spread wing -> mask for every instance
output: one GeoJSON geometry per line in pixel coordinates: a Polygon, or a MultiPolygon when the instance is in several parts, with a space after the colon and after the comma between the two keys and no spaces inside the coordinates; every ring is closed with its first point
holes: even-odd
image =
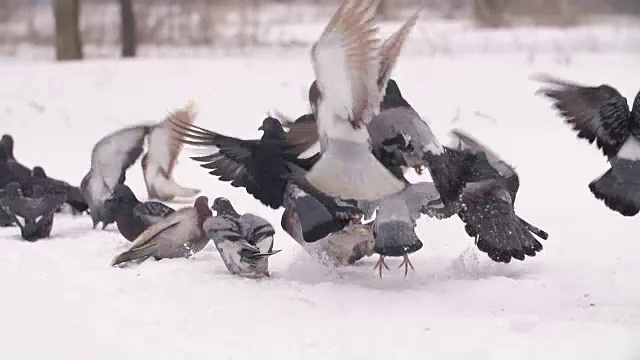
{"type": "Polygon", "coordinates": [[[382,44],[380,50],[381,62],[378,79],[377,81],[380,92],[384,94],[387,82],[389,79],[408,36],[415,26],[418,18],[424,6],[422,6],[395,32],[382,44]]]}
{"type": "Polygon", "coordinates": [[[177,118],[181,123],[189,125],[193,124],[197,113],[193,102],[189,102],[187,106],[183,109],[178,110],[176,113],[171,115],[157,126],[152,129],[149,136],[149,147],[147,161],[157,164],[167,178],[170,178],[178,157],[182,149],[183,144],[180,140],[179,136],[175,130],[179,130],[174,123],[170,121],[170,118],[177,118]]]}
{"type": "Polygon", "coordinates": [[[375,16],[380,0],[346,0],[339,8],[326,27],[321,36],[312,47],[311,56],[317,84],[322,94],[322,102],[327,102],[340,118],[350,121],[354,128],[358,128],[367,123],[378,112],[381,96],[377,83],[380,65],[378,49],[379,41],[376,37],[378,29],[374,21],[375,16]]]}
{"type": "Polygon", "coordinates": [[[134,164],[143,152],[144,140],[151,127],[144,125],[138,125],[121,129],[114,132],[101,139],[94,147],[92,151],[91,166],[95,174],[99,174],[104,182],[112,189],[118,183],[124,183],[126,170],[134,164]]]}
{"type": "Polygon", "coordinates": [[[202,168],[211,169],[209,173],[218,177],[220,181],[229,182],[235,187],[244,187],[246,191],[264,204],[277,210],[282,204],[286,181],[283,177],[289,172],[284,162],[288,156],[283,148],[276,144],[264,143],[259,140],[242,140],[222,135],[193,125],[189,126],[181,125],[180,133],[184,136],[182,141],[187,144],[204,147],[216,147],[218,151],[206,156],[191,157],[201,163],[202,168]]]}
{"type": "Polygon", "coordinates": [[[579,138],[583,138],[591,143],[595,141],[606,157],[613,157],[629,136],[631,131],[632,118],[627,99],[611,86],[605,85],[594,87],[584,86],[560,80],[545,75],[541,75],[536,78],[546,84],[536,93],[541,94],[553,102],[553,106],[565,120],[576,131],[579,138]]]}
{"type": "Polygon", "coordinates": [[[509,263],[512,257],[523,261],[526,256],[535,256],[537,252],[541,251],[543,246],[531,233],[528,224],[515,215],[513,207],[513,200],[506,189],[491,181],[469,184],[463,194],[465,209],[460,212],[460,217],[466,224],[465,228],[468,234],[476,239],[476,244],[479,250],[486,253],[493,261],[509,263]]]}

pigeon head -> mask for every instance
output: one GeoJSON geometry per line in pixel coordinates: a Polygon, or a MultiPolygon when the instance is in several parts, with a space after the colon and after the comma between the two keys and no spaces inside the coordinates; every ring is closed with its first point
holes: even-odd
{"type": "Polygon", "coordinates": [[[263,131],[266,133],[284,133],[284,130],[280,121],[274,118],[269,116],[264,119],[261,126],[257,129],[263,131]]]}
{"type": "Polygon", "coordinates": [[[317,112],[318,104],[322,96],[321,95],[320,89],[318,88],[317,81],[314,80],[309,89],[308,96],[310,105],[312,109],[313,114],[317,117],[317,112]]]}
{"type": "Polygon", "coordinates": [[[380,109],[381,111],[393,108],[402,107],[411,108],[410,104],[404,99],[398,85],[396,81],[390,78],[387,83],[384,96],[381,105],[380,109]]]}
{"type": "Polygon", "coordinates": [[[217,197],[214,201],[212,208],[212,210],[217,211],[218,215],[222,215],[226,214],[231,215],[237,215],[237,213],[234,208],[230,201],[226,198],[222,197],[217,197]]]}
{"type": "Polygon", "coordinates": [[[43,178],[47,178],[47,176],[43,168],[39,166],[35,166],[32,171],[32,176],[34,177],[43,178]]]}
{"type": "Polygon", "coordinates": [[[138,203],[138,199],[133,192],[127,185],[123,184],[117,184],[114,189],[113,198],[119,203],[138,203]]]}
{"type": "Polygon", "coordinates": [[[212,216],[212,212],[209,208],[208,203],[208,197],[204,196],[199,196],[195,201],[194,203],[194,207],[198,215],[198,222],[201,227],[202,225],[207,218],[212,216]]]}
{"type": "Polygon", "coordinates": [[[0,142],[3,146],[6,151],[7,155],[9,156],[13,154],[14,142],[12,135],[4,134],[0,140],[0,142]]]}
{"type": "Polygon", "coordinates": [[[5,194],[13,196],[23,196],[21,188],[21,185],[17,182],[11,182],[5,186],[5,194]]]}

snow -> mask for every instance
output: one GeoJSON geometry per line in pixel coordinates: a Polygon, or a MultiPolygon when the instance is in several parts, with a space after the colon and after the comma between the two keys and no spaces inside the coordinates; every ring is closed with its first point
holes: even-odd
{"type": "MultiPolygon", "coordinates": [[[[249,211],[269,219],[277,230],[274,248],[284,250],[270,258],[271,278],[254,281],[229,275],[212,242],[192,259],[153,261],[125,269],[110,268],[110,260],[129,245],[113,226],[104,231],[92,230],[90,217],[56,216],[52,238],[34,243],[20,241],[17,228],[0,229],[0,334],[3,358],[120,359],[148,358],[285,359],[640,359],[640,268],[637,218],[625,218],[611,211],[589,193],[588,183],[607,169],[606,160],[595,147],[577,139],[544,99],[533,95],[538,86],[529,76],[540,71],[589,84],[609,83],[631,99],[639,88],[631,75],[640,72],[638,53],[573,54],[569,65],[550,53],[531,60],[524,51],[441,57],[409,50],[399,61],[394,75],[409,102],[429,121],[443,144],[449,141],[448,131],[456,127],[473,135],[511,163],[519,171],[521,186],[515,205],[520,216],[551,234],[538,257],[497,265],[477,250],[457,217],[441,221],[422,218],[417,231],[425,246],[410,258],[416,268],[405,280],[402,270],[392,267],[381,280],[373,270],[376,257],[367,258],[350,267],[330,268],[315,261],[279,228],[281,210],[267,209],[242,190],[216,180],[183,153],[175,172],[176,181],[183,186],[200,187],[212,202],[217,195],[229,198],[240,213],[249,211]]],[[[89,167],[91,146],[108,132],[130,124],[160,120],[193,98],[199,109],[195,124],[230,135],[253,139],[266,112],[276,108],[294,117],[306,110],[307,87],[314,75],[306,51],[243,57],[117,60],[95,60],[63,63],[0,60],[0,112],[2,131],[15,135],[17,158],[29,166],[42,165],[50,175],[78,185],[89,167]]],[[[127,173],[127,182],[141,198],[147,198],[139,162],[127,173]]],[[[388,259],[388,264],[397,266],[401,259],[388,259]]]]}

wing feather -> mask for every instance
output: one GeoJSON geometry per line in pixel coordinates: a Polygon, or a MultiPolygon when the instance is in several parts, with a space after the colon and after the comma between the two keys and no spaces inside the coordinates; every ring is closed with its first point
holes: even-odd
{"type": "Polygon", "coordinates": [[[594,87],[585,86],[561,80],[545,75],[537,75],[536,79],[545,83],[546,87],[540,88],[537,92],[553,101],[553,106],[565,120],[576,131],[579,138],[583,138],[591,143],[595,141],[598,148],[602,150],[603,154],[608,157],[613,157],[631,134],[632,117],[627,100],[613,87],[606,85],[594,87]]]}
{"type": "Polygon", "coordinates": [[[378,32],[378,28],[375,23],[375,16],[380,0],[346,0],[333,16],[320,37],[312,47],[311,56],[316,79],[323,98],[323,102],[327,102],[340,118],[348,119],[354,128],[359,128],[370,121],[373,116],[378,113],[381,96],[377,83],[380,65],[378,49],[380,40],[376,38],[378,32]]]}

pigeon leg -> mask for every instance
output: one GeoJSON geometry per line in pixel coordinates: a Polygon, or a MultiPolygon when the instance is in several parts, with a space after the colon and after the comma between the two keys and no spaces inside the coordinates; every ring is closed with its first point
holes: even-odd
{"type": "Polygon", "coordinates": [[[382,269],[383,267],[387,269],[387,270],[391,270],[390,269],[387,265],[384,260],[385,256],[381,255],[380,256],[380,257],[373,269],[375,270],[378,269],[380,278],[382,278],[382,269]]]}
{"type": "Polygon", "coordinates": [[[403,266],[404,264],[405,272],[405,277],[407,276],[409,267],[413,270],[415,270],[412,264],[409,259],[408,254],[404,254],[403,256],[403,260],[399,266],[397,267],[399,268],[403,266]]]}

